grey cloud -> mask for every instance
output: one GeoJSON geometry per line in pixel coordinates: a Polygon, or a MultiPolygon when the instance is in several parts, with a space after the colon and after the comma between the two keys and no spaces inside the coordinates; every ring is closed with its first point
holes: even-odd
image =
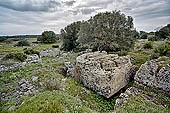
{"type": "Polygon", "coordinates": [[[19,11],[38,11],[45,12],[57,10],[61,5],[60,3],[54,0],[48,0],[50,1],[42,0],[43,1],[35,0],[24,0],[22,1],[18,0],[14,1],[16,0],[3,0],[5,1],[0,1],[0,7],[4,7],[5,8],[14,10],[19,11]]]}
{"type": "Polygon", "coordinates": [[[69,6],[73,6],[73,4],[77,1],[72,0],[70,1],[62,2],[66,5],[69,6]]]}
{"type": "Polygon", "coordinates": [[[86,9],[81,9],[82,14],[92,14],[90,13],[95,12],[95,9],[94,8],[84,8],[86,9]]]}
{"type": "Polygon", "coordinates": [[[128,15],[133,16],[135,25],[138,30],[144,30],[149,31],[153,30],[157,27],[162,26],[170,22],[170,0],[114,0],[0,0],[0,34],[16,34],[14,33],[21,34],[28,33],[38,34],[45,30],[51,29],[56,31],[57,33],[68,24],[75,21],[82,20],[86,20],[90,18],[90,17],[98,12],[105,11],[119,10],[128,15]]]}

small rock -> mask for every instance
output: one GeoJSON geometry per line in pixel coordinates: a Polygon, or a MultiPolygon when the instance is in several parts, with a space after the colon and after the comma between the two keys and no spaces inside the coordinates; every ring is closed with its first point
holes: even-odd
{"type": "Polygon", "coordinates": [[[17,107],[13,105],[14,106],[12,106],[7,110],[10,111],[11,111],[15,109],[17,107]]]}
{"type": "Polygon", "coordinates": [[[31,78],[33,82],[37,81],[38,77],[34,76],[31,77],[33,78],[31,78]]]}

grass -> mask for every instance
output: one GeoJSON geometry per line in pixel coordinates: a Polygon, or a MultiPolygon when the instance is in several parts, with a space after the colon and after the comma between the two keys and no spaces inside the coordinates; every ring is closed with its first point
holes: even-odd
{"type": "Polygon", "coordinates": [[[169,113],[170,111],[170,109],[169,108],[165,108],[161,106],[147,101],[140,96],[134,96],[136,97],[131,97],[129,101],[125,104],[124,104],[120,107],[118,108],[116,113],[169,113]]]}
{"type": "MultiPolygon", "coordinates": [[[[60,68],[64,66],[64,62],[69,61],[75,61],[76,57],[77,57],[78,53],[71,53],[68,58],[58,60],[57,58],[53,57],[46,57],[42,58],[42,63],[36,64],[29,64],[22,68],[4,72],[0,72],[0,93],[8,93],[15,89],[19,80],[23,78],[27,80],[31,80],[31,77],[34,76],[38,77],[37,81],[33,84],[41,91],[35,95],[24,96],[18,99],[15,99],[11,96],[9,100],[4,101],[0,99],[0,112],[7,113],[9,108],[13,105],[19,105],[19,103],[25,102],[21,106],[17,108],[12,111],[9,111],[9,113],[35,113],[39,112],[46,113],[100,113],[109,113],[113,112],[115,101],[119,95],[114,96],[109,99],[107,99],[90,90],[86,89],[79,81],[72,78],[66,78],[60,74],[60,68]],[[44,84],[40,86],[40,82],[44,84]]],[[[142,112],[147,110],[152,113],[153,112],[158,112],[159,108],[161,112],[170,112],[165,108],[159,107],[146,102],[139,96],[134,98],[126,105],[118,110],[118,112],[123,113],[130,112],[128,113],[134,112],[139,113],[137,112],[142,112]]],[[[134,64],[139,66],[149,59],[152,52],[152,48],[151,50],[138,50],[127,53],[135,58],[134,64]]],[[[24,47],[11,47],[13,44],[4,45],[0,47],[0,51],[1,55],[5,55],[6,53],[13,52],[23,52],[24,47]]],[[[40,44],[39,46],[31,47],[35,50],[39,51],[50,48],[54,45],[61,45],[61,42],[58,42],[54,44],[40,44]]],[[[158,97],[156,101],[168,104],[170,99],[166,98],[158,97]]],[[[134,82],[131,82],[128,87],[132,86],[134,82]]],[[[28,41],[35,41],[35,39],[31,39],[28,41]]],[[[153,41],[153,46],[155,46],[154,43],[153,41]]]]}
{"type": "MultiPolygon", "coordinates": [[[[5,112],[13,105],[21,101],[25,101],[23,105],[17,109],[13,111],[10,112],[13,113],[22,113],[39,112],[40,109],[43,113],[51,113],[60,112],[58,113],[67,112],[64,110],[68,110],[71,113],[76,113],[74,112],[83,113],[92,113],[99,112],[104,113],[113,111],[115,101],[117,97],[114,97],[110,99],[109,100],[83,87],[83,86],[79,81],[72,78],[65,78],[63,75],[59,74],[59,68],[62,67],[65,61],[74,61],[77,55],[77,53],[72,53],[69,58],[58,60],[53,59],[55,58],[50,57],[46,57],[42,59],[42,63],[38,64],[30,64],[23,68],[5,72],[1,72],[0,75],[0,80],[1,91],[2,93],[6,93],[11,91],[17,87],[17,81],[21,79],[21,78],[25,78],[26,80],[30,80],[32,76],[37,76],[38,78],[37,82],[35,84],[36,87],[40,89],[41,93],[33,97],[24,97],[18,100],[10,100],[6,102],[1,102],[2,107],[1,110],[5,112]],[[51,78],[55,78],[58,82],[55,84],[50,84],[51,78]],[[38,85],[41,81],[44,85],[42,86],[38,85]],[[6,84],[11,84],[11,87],[6,87],[6,84]],[[47,101],[50,103],[46,104],[46,102],[47,101]],[[33,100],[30,102],[30,98],[33,100]],[[76,106],[78,106],[78,109],[76,109],[76,106]]],[[[11,99],[13,98],[11,95],[11,99]]]]}

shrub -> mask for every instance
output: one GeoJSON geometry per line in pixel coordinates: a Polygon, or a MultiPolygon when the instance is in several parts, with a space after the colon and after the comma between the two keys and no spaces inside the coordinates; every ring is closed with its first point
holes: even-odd
{"type": "Polygon", "coordinates": [[[5,37],[0,37],[0,42],[2,42],[8,39],[5,37]]]}
{"type": "Polygon", "coordinates": [[[160,40],[159,37],[155,36],[148,36],[148,41],[156,41],[160,40]]]}
{"type": "Polygon", "coordinates": [[[20,41],[16,44],[14,45],[17,46],[30,46],[30,43],[26,40],[22,40],[20,41]]]}
{"type": "Polygon", "coordinates": [[[4,56],[6,57],[3,57],[3,60],[13,59],[14,60],[23,62],[23,61],[27,59],[27,56],[23,53],[10,53],[4,56]]]}
{"type": "Polygon", "coordinates": [[[59,45],[52,45],[52,48],[59,48],[59,45]]]}
{"type": "Polygon", "coordinates": [[[78,34],[80,30],[80,28],[81,22],[79,21],[77,22],[75,22],[67,26],[63,29],[61,29],[61,39],[63,42],[62,49],[68,51],[70,51],[74,49],[78,46],[78,44],[76,40],[78,39],[78,34]]]}
{"type": "Polygon", "coordinates": [[[170,56],[170,42],[166,42],[160,45],[156,48],[154,49],[154,53],[159,53],[160,56],[170,56]]]}
{"type": "Polygon", "coordinates": [[[43,43],[53,43],[57,41],[56,34],[52,31],[45,31],[43,32],[41,37],[37,38],[37,41],[41,41],[43,43]]]}
{"type": "Polygon", "coordinates": [[[37,54],[40,58],[40,52],[36,50],[32,49],[27,49],[23,51],[25,52],[24,53],[28,55],[37,54]]]}
{"type": "Polygon", "coordinates": [[[144,44],[144,49],[152,49],[153,47],[153,46],[152,42],[148,42],[144,44]]]}

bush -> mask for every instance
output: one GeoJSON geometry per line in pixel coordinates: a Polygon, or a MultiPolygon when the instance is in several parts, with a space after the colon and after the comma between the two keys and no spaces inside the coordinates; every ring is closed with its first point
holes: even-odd
{"type": "Polygon", "coordinates": [[[160,40],[159,37],[155,36],[148,36],[148,41],[156,41],[160,40]]]}
{"type": "Polygon", "coordinates": [[[14,45],[17,46],[30,46],[31,44],[26,40],[22,40],[20,41],[16,44],[14,45]]]}
{"type": "Polygon", "coordinates": [[[153,46],[152,42],[148,42],[144,44],[144,49],[152,49],[153,47],[153,46]]]}
{"type": "Polygon", "coordinates": [[[80,21],[76,22],[75,22],[67,26],[63,29],[61,29],[61,39],[63,42],[62,48],[61,49],[63,50],[70,51],[74,49],[78,46],[78,44],[76,40],[78,39],[78,34],[80,30],[81,21],[80,23],[80,21]]]}
{"type": "Polygon", "coordinates": [[[27,56],[23,53],[10,53],[4,56],[6,57],[3,57],[3,60],[13,59],[14,60],[23,62],[23,61],[27,59],[27,56]]]}
{"type": "Polygon", "coordinates": [[[166,42],[160,45],[156,48],[154,49],[154,53],[159,53],[161,57],[162,56],[170,56],[170,42],[166,42]]]}
{"type": "Polygon", "coordinates": [[[52,31],[45,31],[42,33],[42,37],[37,38],[37,41],[41,41],[43,43],[53,43],[57,41],[56,34],[52,31]]]}
{"type": "Polygon", "coordinates": [[[59,45],[52,45],[52,48],[59,48],[59,45]]]}
{"type": "Polygon", "coordinates": [[[24,53],[28,55],[37,54],[40,58],[40,52],[33,49],[26,49],[25,48],[24,53]]]}
{"type": "Polygon", "coordinates": [[[0,42],[2,42],[8,39],[5,37],[0,37],[0,42]]]}

